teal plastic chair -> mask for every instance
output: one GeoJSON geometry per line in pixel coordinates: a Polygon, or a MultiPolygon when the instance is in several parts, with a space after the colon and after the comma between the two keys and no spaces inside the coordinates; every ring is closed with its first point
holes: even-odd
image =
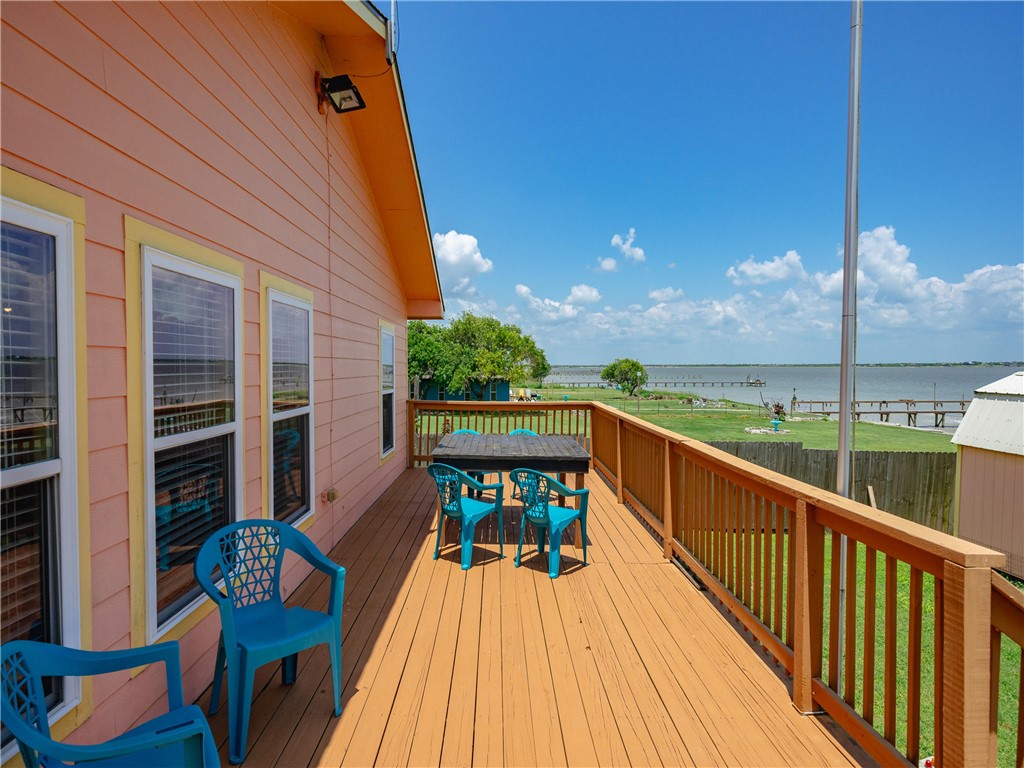
{"type": "Polygon", "coordinates": [[[471,566],[474,533],[476,524],[489,514],[496,513],[498,518],[499,554],[503,559],[503,494],[504,488],[502,484],[484,485],[458,469],[441,463],[434,463],[428,466],[427,470],[436,483],[440,501],[441,513],[438,520],[438,530],[434,556],[435,561],[439,556],[442,532],[445,518],[451,518],[459,521],[461,528],[461,569],[468,570],[471,566]],[[495,490],[494,502],[488,502],[462,495],[462,487],[479,492],[486,490],[495,490]]]}
{"type": "Polygon", "coordinates": [[[561,539],[565,528],[578,519],[580,523],[583,545],[583,564],[587,563],[586,550],[587,545],[586,526],[589,489],[572,490],[548,475],[529,469],[516,469],[509,473],[516,490],[513,495],[518,495],[523,504],[523,513],[520,527],[519,544],[514,562],[516,567],[520,567],[525,528],[528,522],[536,526],[537,552],[543,555],[545,547],[545,534],[548,538],[549,558],[549,576],[553,579],[559,576],[561,539]],[[580,497],[579,509],[563,507],[551,503],[553,496],[580,497]]]}
{"type": "MultiPolygon", "coordinates": [[[[471,471],[466,473],[480,483],[484,483],[486,473],[478,471],[471,471]]],[[[453,435],[477,435],[481,434],[479,431],[471,429],[459,429],[452,432],[453,435]]],[[[502,479],[501,473],[498,473],[498,482],[501,483],[502,479]]],[[[482,496],[482,492],[478,494],[478,498],[482,496]]]]}
{"type": "Polygon", "coordinates": [[[248,520],[223,527],[202,545],[195,562],[195,574],[199,585],[218,605],[222,625],[211,697],[210,716],[218,711],[225,664],[228,674],[229,757],[231,764],[240,764],[245,757],[254,675],[257,667],[282,659],[282,683],[291,684],[296,680],[298,652],[322,643],[328,645],[332,672],[335,716],[341,715],[342,621],[345,569],[322,554],[309,538],[289,525],[273,520],[248,520]],[[301,608],[284,606],[280,589],[281,567],[286,550],[294,552],[331,578],[331,587],[327,613],[301,608]],[[223,592],[213,580],[214,569],[219,569],[218,578],[224,577],[223,592]]]}
{"type": "Polygon", "coordinates": [[[3,644],[0,659],[2,682],[0,716],[17,741],[25,768],[64,765],[74,763],[105,767],[124,766],[199,766],[215,768],[220,765],[217,749],[207,721],[199,707],[184,704],[178,642],[166,642],[140,648],[108,651],[88,651],[28,640],[15,640],[3,644]],[[166,673],[168,711],[106,742],[88,745],[61,743],[50,736],[42,678],[54,676],[93,676],[160,662],[164,664],[166,673]]]}
{"type": "Polygon", "coordinates": [[[534,436],[538,436],[538,433],[532,430],[528,429],[515,429],[508,434],[511,436],[521,435],[534,436]]]}

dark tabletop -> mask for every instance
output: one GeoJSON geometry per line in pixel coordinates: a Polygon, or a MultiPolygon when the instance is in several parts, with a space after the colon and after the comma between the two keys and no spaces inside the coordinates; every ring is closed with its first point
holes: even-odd
{"type": "Polygon", "coordinates": [[[433,461],[450,465],[464,471],[475,470],[507,471],[518,468],[528,468],[543,472],[583,473],[589,471],[590,455],[573,437],[562,435],[522,435],[482,434],[448,434],[442,438],[432,452],[433,461]]]}

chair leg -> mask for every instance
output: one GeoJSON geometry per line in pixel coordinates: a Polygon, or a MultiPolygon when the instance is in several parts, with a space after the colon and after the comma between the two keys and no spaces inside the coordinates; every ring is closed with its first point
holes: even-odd
{"type": "Polygon", "coordinates": [[[504,543],[503,510],[499,508],[498,511],[498,521],[499,525],[498,529],[499,545],[499,551],[500,559],[504,559],[503,547],[504,543]]]}
{"type": "Polygon", "coordinates": [[[583,552],[583,562],[585,566],[587,563],[587,542],[586,521],[586,517],[585,515],[580,518],[581,533],[583,552]]]}
{"type": "Polygon", "coordinates": [[[433,558],[434,560],[438,559],[441,542],[442,533],[445,522],[445,517],[443,513],[439,512],[437,538],[433,558]]]}
{"type": "Polygon", "coordinates": [[[298,654],[296,653],[282,658],[282,684],[289,685],[294,684],[297,676],[297,666],[298,654]]]}
{"type": "Polygon", "coordinates": [[[537,539],[537,549],[538,553],[543,554],[545,550],[545,537],[547,533],[547,526],[536,525],[537,539]]]}
{"type": "Polygon", "coordinates": [[[229,738],[229,759],[232,764],[236,765],[243,762],[246,755],[248,730],[255,670],[248,665],[245,658],[240,660],[236,698],[235,702],[229,702],[229,727],[234,737],[234,742],[229,738]],[[233,716],[234,724],[230,723],[233,716]]]}
{"type": "Polygon", "coordinates": [[[473,543],[475,528],[475,524],[470,524],[463,520],[461,528],[461,566],[462,570],[468,570],[471,566],[473,543]]]}
{"type": "Polygon", "coordinates": [[[211,692],[211,699],[208,713],[211,717],[216,714],[219,708],[226,658],[223,635],[222,633],[218,645],[215,672],[211,692]]]}
{"type": "Polygon", "coordinates": [[[527,522],[525,515],[521,521],[520,526],[519,541],[514,563],[517,568],[520,566],[522,549],[524,541],[524,535],[527,522]]]}
{"type": "Polygon", "coordinates": [[[342,711],[341,702],[341,694],[342,652],[339,633],[338,639],[334,639],[329,643],[330,659],[333,685],[334,701],[334,713],[336,717],[340,715],[342,711]]]}
{"type": "Polygon", "coordinates": [[[563,530],[552,527],[549,531],[549,578],[554,579],[559,577],[560,557],[560,547],[563,530]]]}

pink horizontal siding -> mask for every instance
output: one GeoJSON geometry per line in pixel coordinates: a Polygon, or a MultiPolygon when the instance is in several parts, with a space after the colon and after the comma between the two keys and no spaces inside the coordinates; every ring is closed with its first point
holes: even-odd
{"type": "MultiPolygon", "coordinates": [[[[405,377],[396,382],[396,456],[382,464],[379,459],[378,318],[395,324],[397,369],[405,366],[405,301],[361,159],[343,116],[318,114],[312,87],[312,70],[331,71],[320,36],[265,3],[4,3],[1,53],[3,82],[2,164],[86,198],[86,265],[93,616],[93,648],[124,647],[131,641],[130,595],[146,585],[128,583],[129,507],[144,500],[129,500],[126,296],[140,288],[125,284],[124,216],[136,217],[244,262],[244,344],[245,514],[259,515],[262,487],[260,397],[259,270],[266,270],[314,291],[315,492],[334,486],[343,494],[334,504],[316,503],[317,518],[310,534],[323,548],[331,547],[405,467],[405,377]]],[[[95,714],[74,736],[74,741],[107,738],[163,706],[162,670],[95,686],[95,714]]],[[[181,640],[187,698],[195,698],[210,681],[219,620],[212,614],[181,640]]],[[[286,588],[292,590],[305,574],[303,567],[289,567],[286,588]]]]}

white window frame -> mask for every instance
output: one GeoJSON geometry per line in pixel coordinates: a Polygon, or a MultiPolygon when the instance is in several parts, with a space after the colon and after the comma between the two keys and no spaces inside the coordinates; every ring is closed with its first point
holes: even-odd
{"type": "Polygon", "coordinates": [[[269,519],[275,519],[274,506],[274,449],[273,434],[274,424],[278,421],[302,415],[308,415],[306,455],[308,464],[307,471],[307,493],[310,507],[289,523],[294,526],[299,526],[315,512],[314,484],[315,486],[314,388],[313,304],[310,302],[271,288],[267,289],[268,354],[267,373],[268,379],[266,383],[268,423],[266,438],[268,449],[267,453],[269,465],[266,469],[269,477],[269,519]],[[309,405],[288,410],[275,414],[273,407],[273,343],[274,339],[273,312],[274,301],[306,311],[308,324],[307,328],[309,372],[309,405]]]}
{"type": "Polygon", "coordinates": [[[379,377],[378,397],[380,418],[378,431],[380,443],[380,457],[384,458],[394,453],[397,447],[396,434],[397,406],[396,390],[397,376],[397,362],[395,352],[395,333],[394,328],[385,322],[381,322],[379,333],[379,377]],[[391,448],[386,450],[384,446],[383,424],[384,418],[384,397],[388,394],[392,394],[391,434],[391,448]],[[385,338],[390,338],[392,363],[393,367],[392,383],[390,388],[385,388],[383,377],[385,338]]]}
{"type": "MultiPolygon", "coordinates": [[[[57,539],[59,578],[59,633],[62,646],[81,649],[81,612],[78,509],[76,377],[74,263],[74,221],[3,196],[1,218],[8,223],[55,237],[57,356],[58,441],[60,452],[57,458],[1,471],[0,482],[5,488],[56,476],[57,502],[57,539]]],[[[82,701],[82,682],[80,677],[63,677],[62,699],[47,715],[51,726],[82,701]]],[[[16,740],[12,741],[1,753],[4,761],[17,750],[16,740]]]]}
{"type": "Polygon", "coordinates": [[[242,388],[243,370],[242,328],[242,282],[240,278],[149,246],[142,246],[143,262],[143,371],[146,531],[146,617],[148,642],[154,642],[172,630],[209,598],[202,592],[160,626],[157,619],[156,503],[153,471],[156,453],[161,450],[189,444],[205,439],[233,434],[233,509],[229,511],[229,519],[233,522],[241,519],[244,482],[243,459],[243,425],[242,388]],[[228,423],[158,438],[154,437],[152,279],[153,267],[162,268],[233,289],[234,347],[234,420],[228,423]]]}

